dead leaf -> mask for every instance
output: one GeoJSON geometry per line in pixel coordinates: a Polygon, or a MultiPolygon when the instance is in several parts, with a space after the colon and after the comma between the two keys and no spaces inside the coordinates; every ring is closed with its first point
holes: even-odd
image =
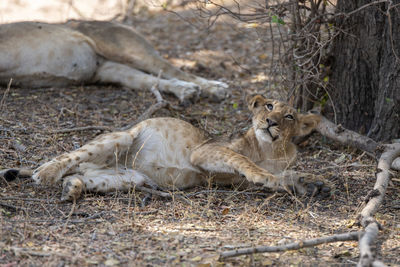
{"type": "Polygon", "coordinates": [[[113,258],[110,258],[108,259],[103,263],[107,266],[114,266],[119,264],[120,262],[117,260],[113,258]]]}
{"type": "Polygon", "coordinates": [[[224,210],[223,208],[222,215],[227,215],[229,213],[230,209],[229,208],[225,208],[224,210]]]}
{"type": "Polygon", "coordinates": [[[199,256],[197,256],[189,260],[192,261],[197,262],[202,260],[203,259],[199,256]]]}

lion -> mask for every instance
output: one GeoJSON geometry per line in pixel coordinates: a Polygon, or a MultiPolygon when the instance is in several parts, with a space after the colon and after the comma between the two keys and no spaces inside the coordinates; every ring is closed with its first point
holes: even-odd
{"type": "Polygon", "coordinates": [[[248,99],[248,107],[252,113],[252,125],[246,133],[230,140],[212,138],[208,133],[184,121],[169,117],[148,119],[137,124],[125,131],[114,132],[101,135],[75,151],[61,155],[42,165],[33,171],[32,179],[41,184],[55,184],[63,179],[63,188],[61,200],[77,200],[83,192],[107,192],[117,190],[125,191],[138,186],[148,185],[155,188],[184,189],[207,183],[210,178],[218,184],[259,184],[274,190],[293,190],[300,194],[306,193],[308,185],[315,184],[323,191],[329,190],[311,175],[307,176],[287,169],[295,161],[297,150],[292,141],[293,137],[309,134],[319,123],[321,117],[316,114],[301,114],[282,102],[257,95],[248,99]]]}
{"type": "Polygon", "coordinates": [[[12,78],[12,85],[31,88],[44,87],[60,87],[96,83],[115,83],[132,89],[143,90],[149,89],[157,83],[160,91],[174,94],[181,102],[191,100],[201,94],[215,100],[223,99],[227,93],[228,84],[222,82],[208,80],[182,71],[163,59],[146,39],[130,27],[113,22],[101,21],[84,21],[72,20],[62,24],[50,24],[38,22],[22,22],[0,25],[0,84],[7,85],[12,78]]]}

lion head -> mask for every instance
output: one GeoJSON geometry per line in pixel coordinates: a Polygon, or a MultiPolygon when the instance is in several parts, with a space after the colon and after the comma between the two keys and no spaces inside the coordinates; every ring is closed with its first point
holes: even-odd
{"type": "Polygon", "coordinates": [[[265,142],[272,143],[279,141],[288,142],[295,136],[300,136],[308,134],[316,127],[320,120],[319,115],[313,114],[304,114],[298,113],[295,109],[280,101],[266,98],[260,95],[256,95],[248,99],[248,107],[253,113],[253,125],[257,138],[265,142]]]}

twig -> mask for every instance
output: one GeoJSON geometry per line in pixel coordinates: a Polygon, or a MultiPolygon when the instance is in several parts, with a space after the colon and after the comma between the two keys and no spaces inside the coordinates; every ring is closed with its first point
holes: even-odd
{"type": "Polygon", "coordinates": [[[186,199],[184,196],[177,194],[172,195],[172,193],[169,193],[153,189],[148,188],[141,186],[135,186],[135,189],[137,189],[143,192],[149,193],[152,194],[165,198],[170,199],[174,197],[180,199],[184,201],[190,205],[193,204],[189,201],[191,200],[186,199]]]}
{"type": "Polygon", "coordinates": [[[138,189],[140,191],[156,195],[164,198],[168,198],[168,199],[172,198],[171,194],[169,193],[157,190],[148,188],[141,186],[135,186],[135,189],[138,189]]]}
{"type": "Polygon", "coordinates": [[[26,248],[12,247],[11,248],[11,249],[18,258],[21,255],[28,255],[33,256],[46,257],[53,256],[53,255],[65,258],[70,257],[69,255],[56,252],[44,252],[31,250],[26,248]]]}
{"type": "Polygon", "coordinates": [[[73,202],[70,212],[67,216],[66,222],[65,223],[63,227],[63,229],[61,233],[64,234],[66,230],[66,228],[71,217],[71,216],[75,210],[76,204],[76,200],[74,197],[73,202]]]}
{"type": "Polygon", "coordinates": [[[157,102],[151,106],[136,120],[132,123],[126,126],[119,129],[119,130],[123,131],[128,129],[132,127],[140,122],[149,118],[154,113],[160,109],[170,106],[169,102],[165,101],[162,97],[158,89],[162,72],[161,70],[158,75],[156,84],[153,85],[150,90],[155,96],[157,102]]]}
{"type": "Polygon", "coordinates": [[[223,252],[220,254],[220,258],[226,258],[231,257],[248,254],[270,252],[278,252],[290,250],[297,250],[306,247],[310,247],[322,244],[335,242],[344,241],[358,240],[362,234],[361,230],[356,232],[353,232],[341,234],[338,234],[330,236],[317,238],[296,242],[290,243],[285,245],[277,246],[260,246],[249,248],[239,249],[223,252]]]}
{"type": "Polygon", "coordinates": [[[380,264],[374,258],[370,246],[375,240],[381,227],[373,217],[382,203],[390,178],[390,166],[396,157],[400,156],[400,143],[395,143],[397,144],[385,145],[385,149],[378,162],[376,177],[376,182],[373,189],[379,192],[379,194],[374,194],[360,213],[361,219],[361,224],[365,229],[365,235],[359,240],[360,258],[358,266],[374,266],[374,264],[380,264]]]}
{"type": "Polygon", "coordinates": [[[77,131],[95,130],[107,131],[111,131],[111,128],[107,126],[84,126],[82,127],[77,127],[73,128],[61,129],[50,131],[53,133],[65,133],[77,131]]]}
{"type": "Polygon", "coordinates": [[[1,206],[10,210],[14,211],[21,210],[26,211],[26,209],[21,207],[16,206],[1,202],[0,201],[0,206],[1,206]]]}
{"type": "Polygon", "coordinates": [[[13,79],[11,78],[9,82],[2,98],[0,102],[0,110],[1,112],[6,98],[10,90],[10,89],[13,79]]]}

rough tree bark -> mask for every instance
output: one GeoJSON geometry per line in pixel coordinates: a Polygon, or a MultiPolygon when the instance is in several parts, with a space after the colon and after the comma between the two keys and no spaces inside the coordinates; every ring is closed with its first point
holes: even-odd
{"type": "MultiPolygon", "coordinates": [[[[349,16],[339,16],[335,25],[344,30],[334,41],[332,53],[334,59],[330,81],[332,88],[332,98],[336,108],[338,121],[347,128],[357,131],[379,141],[387,141],[400,137],[400,132],[400,6],[396,6],[400,1],[396,0],[369,6],[349,16]]],[[[356,0],[352,1],[338,0],[337,5],[337,12],[349,13],[371,2],[370,0],[356,0]]]]}

